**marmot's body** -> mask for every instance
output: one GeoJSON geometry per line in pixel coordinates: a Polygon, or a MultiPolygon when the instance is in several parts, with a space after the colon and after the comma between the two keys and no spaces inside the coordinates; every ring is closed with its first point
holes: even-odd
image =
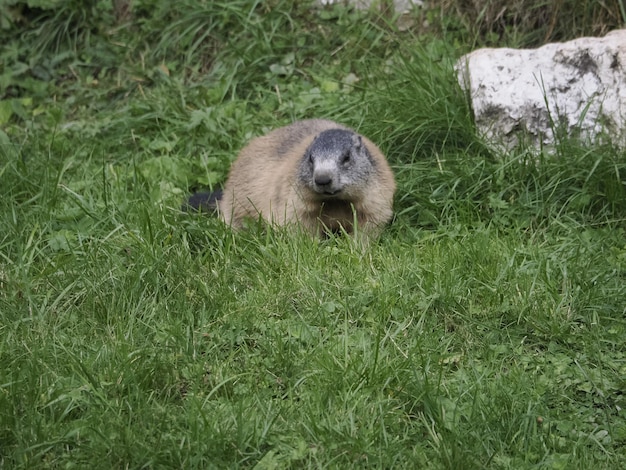
{"type": "Polygon", "coordinates": [[[395,185],[393,174],[382,152],[368,139],[343,126],[328,120],[303,120],[275,130],[266,135],[253,139],[239,154],[232,166],[218,208],[223,220],[235,228],[240,228],[246,218],[262,218],[274,225],[298,224],[315,237],[327,231],[336,232],[343,230],[349,233],[354,232],[353,221],[357,220],[357,231],[369,236],[376,236],[392,216],[392,207],[395,185]]]}

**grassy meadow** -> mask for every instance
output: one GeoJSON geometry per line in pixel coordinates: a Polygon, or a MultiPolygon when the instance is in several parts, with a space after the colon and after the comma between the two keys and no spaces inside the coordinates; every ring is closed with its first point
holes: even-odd
{"type": "Polygon", "coordinates": [[[505,0],[491,1],[482,14],[450,0],[399,19],[388,11],[361,12],[338,6],[313,9],[306,2],[234,0],[135,0],[127,11],[123,1],[0,1],[0,468],[239,468],[626,469],[626,153],[607,144],[590,147],[562,138],[551,155],[521,147],[503,155],[492,150],[476,134],[468,101],[456,83],[452,65],[465,52],[486,45],[529,47],[621,26],[625,17],[621,1],[522,2],[533,15],[521,16],[513,8],[485,23],[505,0]],[[215,218],[181,211],[181,204],[191,192],[223,183],[231,161],[248,139],[299,118],[325,117],[352,126],[375,141],[388,156],[398,182],[394,221],[365,253],[342,236],[318,242],[287,230],[258,227],[236,234],[215,218]]]}

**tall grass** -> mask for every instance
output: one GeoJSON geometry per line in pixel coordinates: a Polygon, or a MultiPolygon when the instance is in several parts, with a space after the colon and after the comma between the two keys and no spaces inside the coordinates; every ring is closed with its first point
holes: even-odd
{"type": "MultiPolygon", "coordinates": [[[[54,79],[43,88],[20,79],[30,73],[14,64],[4,92],[0,133],[0,421],[0,466],[10,468],[109,467],[262,468],[319,467],[343,468],[622,468],[626,463],[624,402],[626,230],[625,159],[623,150],[561,139],[556,156],[538,155],[520,147],[504,156],[488,148],[474,132],[470,109],[451,68],[455,54],[439,36],[400,47],[399,43],[416,39],[376,17],[339,7],[314,12],[288,2],[188,2],[176,12],[162,3],[136,2],[131,22],[91,31],[92,45],[127,39],[125,48],[111,49],[119,65],[97,75],[60,58],[54,79]],[[236,234],[216,219],[182,212],[179,206],[192,188],[222,183],[238,147],[270,128],[303,117],[331,117],[358,128],[387,152],[397,177],[396,218],[377,243],[364,252],[342,236],[318,242],[285,229],[258,227],[236,234]],[[225,27],[241,19],[243,27],[225,27]]],[[[4,57],[25,57],[34,39],[13,37],[4,57]]],[[[66,44],[60,54],[83,50],[66,44]]],[[[114,25],[113,15],[96,20],[114,25]]]]}
{"type": "Polygon", "coordinates": [[[477,43],[498,46],[506,45],[514,47],[536,47],[547,42],[563,41],[585,36],[602,36],[611,30],[623,27],[626,22],[626,10],[623,0],[612,0],[601,2],[590,0],[568,0],[553,2],[526,0],[514,2],[503,0],[474,1],[446,0],[439,3],[439,10],[445,26],[459,32],[477,43]]]}

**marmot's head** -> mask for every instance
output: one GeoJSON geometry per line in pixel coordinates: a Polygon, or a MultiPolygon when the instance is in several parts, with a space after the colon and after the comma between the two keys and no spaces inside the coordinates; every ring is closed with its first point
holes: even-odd
{"type": "Polygon", "coordinates": [[[366,190],[368,181],[374,171],[374,161],[362,140],[361,136],[351,131],[343,129],[331,129],[322,132],[316,136],[305,152],[301,162],[298,176],[301,183],[323,199],[331,198],[344,199],[348,200],[360,197],[366,190]]]}

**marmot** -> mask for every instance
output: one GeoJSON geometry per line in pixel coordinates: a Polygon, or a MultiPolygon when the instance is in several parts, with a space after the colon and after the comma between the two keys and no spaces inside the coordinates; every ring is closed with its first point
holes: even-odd
{"type": "Polygon", "coordinates": [[[356,231],[370,238],[378,236],[385,224],[391,219],[393,199],[396,187],[393,174],[384,155],[374,143],[349,128],[328,120],[313,119],[299,121],[256,138],[243,148],[232,165],[220,199],[217,203],[220,217],[235,229],[241,228],[246,218],[262,218],[270,224],[279,225],[298,224],[307,232],[314,236],[322,236],[328,232],[355,233],[354,222],[358,222],[356,231]]]}

